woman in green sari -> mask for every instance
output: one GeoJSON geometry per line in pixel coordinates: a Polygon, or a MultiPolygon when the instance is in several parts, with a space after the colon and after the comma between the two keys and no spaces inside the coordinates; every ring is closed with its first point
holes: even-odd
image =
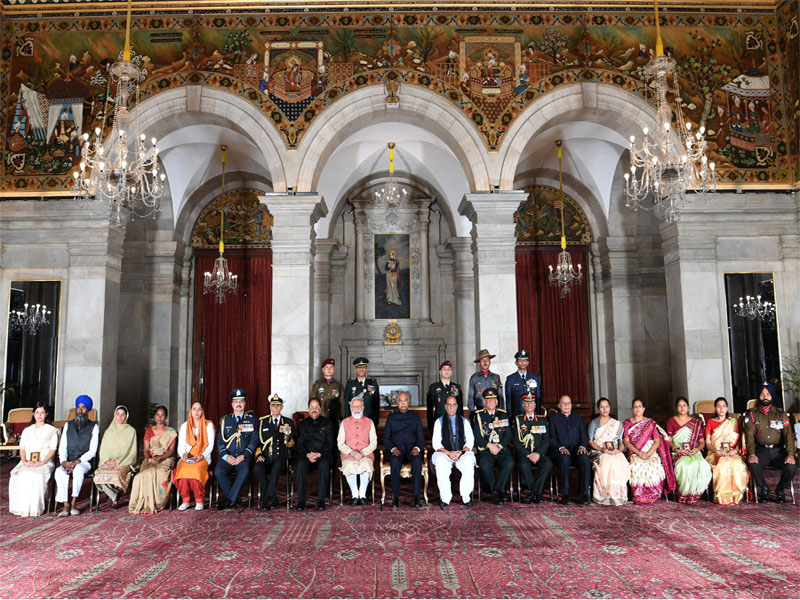
{"type": "Polygon", "coordinates": [[[681,396],[676,399],[676,415],[668,420],[666,428],[667,435],[670,437],[675,477],[677,483],[678,501],[683,503],[694,504],[708,488],[712,475],[710,466],[703,458],[702,451],[705,446],[703,425],[700,419],[690,417],[688,400],[681,396]]]}

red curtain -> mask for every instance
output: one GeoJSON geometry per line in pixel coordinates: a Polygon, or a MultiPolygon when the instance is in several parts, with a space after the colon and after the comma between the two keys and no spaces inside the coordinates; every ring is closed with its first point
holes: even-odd
{"type": "Polygon", "coordinates": [[[517,308],[518,318],[518,345],[531,353],[529,369],[539,374],[541,379],[543,405],[555,406],[561,394],[570,394],[576,412],[591,414],[592,400],[589,312],[586,268],[587,256],[585,248],[569,248],[574,266],[580,263],[585,267],[581,285],[574,286],[565,298],[560,298],[560,290],[548,282],[549,265],[557,266],[559,250],[555,251],[523,246],[516,249],[517,308]]]}
{"type": "Polygon", "coordinates": [[[240,387],[247,391],[247,410],[254,410],[257,417],[269,413],[266,400],[270,391],[272,288],[272,261],[271,250],[253,250],[229,250],[224,253],[231,271],[239,276],[239,288],[236,295],[228,295],[224,303],[217,305],[214,293],[203,294],[203,273],[212,270],[218,252],[207,250],[196,251],[195,358],[196,369],[194,375],[195,387],[193,396],[204,401],[206,416],[216,423],[221,416],[231,411],[229,395],[232,389],[240,387]]]}

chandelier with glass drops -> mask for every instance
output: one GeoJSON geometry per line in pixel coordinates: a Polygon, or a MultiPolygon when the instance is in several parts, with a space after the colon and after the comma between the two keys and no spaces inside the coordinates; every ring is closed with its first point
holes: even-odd
{"type": "Polygon", "coordinates": [[[41,304],[31,305],[25,302],[23,311],[11,311],[9,315],[9,326],[12,330],[30,334],[31,335],[37,335],[39,328],[50,323],[49,316],[53,313],[46,306],[41,304]]]}
{"type": "Polygon", "coordinates": [[[775,305],[768,301],[762,301],[760,294],[755,297],[747,295],[744,300],[741,296],[738,303],[733,304],[734,311],[737,316],[751,320],[759,320],[769,322],[775,317],[775,305]]]}
{"type": "Polygon", "coordinates": [[[225,302],[227,293],[236,294],[238,287],[238,277],[229,270],[227,259],[224,258],[224,224],[225,192],[224,188],[225,180],[225,170],[227,149],[227,145],[221,145],[222,165],[222,188],[220,204],[220,229],[219,256],[215,259],[213,271],[204,273],[203,294],[214,293],[216,297],[216,302],[220,304],[225,302]]]}
{"type": "MultiPolygon", "coordinates": [[[[102,127],[96,127],[91,141],[89,131],[83,134],[79,171],[73,172],[74,181],[73,194],[77,200],[106,202],[111,206],[110,220],[117,226],[124,226],[128,218],[153,216],[161,210],[161,199],[164,189],[165,173],[159,173],[158,154],[155,137],[150,139],[150,149],[145,146],[146,136],[140,130],[138,109],[132,119],[128,104],[130,94],[134,93],[135,105],[139,106],[139,85],[148,72],[140,67],[141,56],[131,57],[130,35],[131,21],[131,0],[128,1],[125,43],[117,61],[109,68],[110,76],[116,83],[112,129],[109,138],[110,146],[106,148],[102,127]]],[[[106,109],[102,115],[107,115],[110,86],[109,80],[106,97],[106,109]]]]}
{"type": "Polygon", "coordinates": [[[397,220],[397,209],[407,199],[407,190],[399,186],[394,175],[394,150],[397,145],[393,142],[388,142],[389,154],[389,177],[385,185],[374,193],[376,204],[384,209],[388,223],[397,220]]]}
{"type": "Polygon", "coordinates": [[[626,206],[631,209],[656,210],[669,224],[679,219],[680,210],[685,203],[687,191],[705,193],[716,190],[715,163],[708,160],[705,127],[701,125],[697,131],[693,131],[691,122],[685,121],[681,106],[682,102],[676,69],[676,61],[671,57],[664,55],[656,0],[655,4],[656,42],[656,56],[644,68],[645,81],[650,88],[655,87],[656,131],[650,132],[647,127],[643,128],[643,142],[637,149],[635,136],[630,136],[630,172],[624,174],[625,182],[626,206]],[[666,94],[669,89],[668,78],[671,72],[671,90],[675,95],[674,107],[667,101],[666,94]],[[673,111],[676,121],[674,133],[672,122],[673,111]]]}
{"type": "Polygon", "coordinates": [[[571,255],[566,249],[566,243],[564,217],[564,203],[562,165],[562,140],[557,140],[556,142],[559,167],[560,212],[561,220],[561,246],[562,250],[559,254],[558,259],[558,263],[555,269],[550,264],[548,279],[551,285],[559,287],[560,293],[560,297],[564,298],[569,294],[572,285],[580,285],[582,282],[582,264],[577,264],[577,272],[573,266],[571,255]]]}

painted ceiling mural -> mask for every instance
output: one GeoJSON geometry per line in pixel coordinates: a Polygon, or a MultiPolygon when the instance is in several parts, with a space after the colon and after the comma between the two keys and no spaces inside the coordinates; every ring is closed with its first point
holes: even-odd
{"type": "MultiPolygon", "coordinates": [[[[641,71],[651,57],[654,44],[654,16],[648,12],[547,10],[498,12],[446,11],[373,12],[358,10],[316,13],[292,11],[253,14],[179,15],[134,15],[132,38],[135,59],[146,71],[141,100],[177,86],[199,84],[222,88],[246,98],[274,123],[288,148],[295,148],[314,119],[328,106],[350,92],[368,85],[385,85],[387,90],[408,85],[424,86],[443,96],[466,115],[481,134],[488,151],[497,150],[512,121],[540,96],[562,85],[584,81],[605,82],[651,99],[641,71]]],[[[798,3],[786,2],[775,11],[686,13],[671,11],[661,16],[665,49],[677,59],[680,92],[688,118],[707,127],[710,150],[724,183],[787,186],[800,179],[798,164],[798,3]]],[[[124,37],[124,17],[90,15],[5,19],[0,62],[0,107],[4,120],[2,131],[2,190],[39,191],[71,189],[71,172],[78,159],[80,134],[110,122],[113,98],[107,98],[108,67],[118,56],[124,37]]]]}

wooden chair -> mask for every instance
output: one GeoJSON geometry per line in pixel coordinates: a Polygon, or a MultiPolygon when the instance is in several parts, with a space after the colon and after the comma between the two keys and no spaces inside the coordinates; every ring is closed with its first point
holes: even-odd
{"type": "Polygon", "coordinates": [[[2,424],[3,442],[4,445],[9,445],[9,441],[14,435],[15,424],[18,430],[23,424],[26,426],[30,423],[33,417],[33,408],[21,408],[11,409],[9,412],[7,421],[2,424]]]}
{"type": "MultiPolygon", "coordinates": [[[[381,499],[380,504],[383,505],[385,501],[386,493],[385,481],[386,477],[391,475],[391,467],[389,462],[384,460],[384,449],[379,449],[379,468],[381,487],[381,499]]],[[[424,485],[423,496],[426,504],[428,504],[428,496],[427,492],[429,480],[428,461],[428,450],[427,447],[423,449],[422,460],[422,476],[424,485]]],[[[400,475],[401,478],[411,478],[411,463],[404,463],[401,468],[400,475]]]]}
{"type": "MultiPolygon", "coordinates": [[[[74,419],[76,415],[75,408],[69,410],[68,416],[66,420],[53,421],[53,426],[59,429],[62,429],[65,423],[74,419]]],[[[90,421],[97,422],[97,409],[93,408],[88,412],[88,417],[90,421]]]]}

